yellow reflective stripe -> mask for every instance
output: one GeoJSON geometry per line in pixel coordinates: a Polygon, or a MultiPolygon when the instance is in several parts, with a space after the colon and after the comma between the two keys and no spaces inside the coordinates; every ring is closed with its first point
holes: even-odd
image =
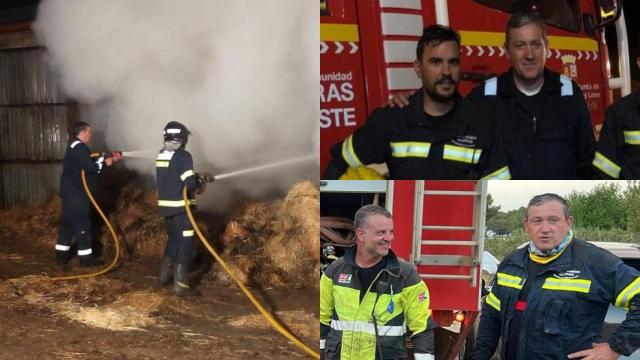
{"type": "Polygon", "coordinates": [[[630,300],[636,295],[640,294],[640,277],[639,277],[624,289],[620,293],[616,299],[615,304],[616,306],[628,308],[630,300]]]}
{"type": "Polygon", "coordinates": [[[564,291],[569,291],[585,293],[589,293],[591,282],[591,280],[581,279],[566,279],[550,278],[546,278],[544,283],[542,287],[544,289],[564,291]]]}
{"type": "Polygon", "coordinates": [[[599,152],[595,152],[595,157],[592,163],[594,166],[610,176],[617,179],[620,175],[621,167],[616,164],[599,152]]]}
{"type": "Polygon", "coordinates": [[[359,38],[358,29],[356,24],[335,24],[322,23],[320,26],[320,41],[349,41],[358,42],[359,38]]]}
{"type": "Polygon", "coordinates": [[[194,236],[194,230],[186,230],[182,232],[182,236],[185,237],[189,237],[194,236]]]}
{"type": "Polygon", "coordinates": [[[194,175],[193,170],[186,170],[180,177],[182,181],[183,181],[190,176],[192,176],[194,175]]]}
{"type": "MultiPolygon", "coordinates": [[[[158,200],[158,204],[159,206],[170,207],[181,207],[185,205],[185,204],[184,200],[158,200]]],[[[196,199],[190,199],[189,202],[190,205],[196,205],[196,199]]]]}
{"type": "Polygon", "coordinates": [[[443,159],[457,161],[467,163],[478,164],[482,150],[480,149],[468,148],[464,147],[445,144],[444,148],[443,159]]]}
{"type": "Polygon", "coordinates": [[[625,143],[633,145],[640,145],[640,131],[623,131],[624,135],[625,143]]]}
{"type": "MultiPolygon", "coordinates": [[[[594,40],[588,38],[559,36],[548,36],[549,44],[549,49],[553,49],[589,51],[599,52],[598,43],[594,40]]],[[[462,45],[477,46],[491,46],[500,47],[504,46],[505,38],[504,32],[491,32],[469,31],[459,31],[462,45]]]]}
{"type": "Polygon", "coordinates": [[[497,275],[497,281],[498,285],[519,289],[522,289],[522,287],[524,283],[524,279],[520,277],[503,273],[498,272],[497,275]]]}
{"type": "Polygon", "coordinates": [[[348,165],[352,167],[360,167],[364,165],[360,160],[354,151],[352,141],[353,135],[351,135],[343,141],[342,146],[342,154],[343,158],[348,165]]]}
{"type": "Polygon", "coordinates": [[[411,157],[416,157],[427,158],[429,154],[431,143],[427,142],[391,142],[390,145],[392,152],[392,156],[400,158],[411,157]]]}
{"type": "Polygon", "coordinates": [[[494,292],[490,292],[488,296],[486,298],[486,303],[496,310],[496,311],[500,311],[500,300],[492,293],[494,292]]]}
{"type": "Polygon", "coordinates": [[[508,166],[505,166],[501,168],[482,178],[481,180],[509,180],[511,179],[511,175],[508,166]]]}
{"type": "Polygon", "coordinates": [[[156,163],[156,167],[168,167],[170,163],[169,161],[157,160],[156,163]]]}

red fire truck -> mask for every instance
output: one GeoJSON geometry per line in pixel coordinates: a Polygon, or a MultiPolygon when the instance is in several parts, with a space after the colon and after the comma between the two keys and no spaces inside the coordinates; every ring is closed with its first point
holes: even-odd
{"type": "Polygon", "coordinates": [[[402,258],[415,264],[419,273],[429,288],[433,318],[442,327],[435,334],[436,359],[470,359],[475,335],[472,330],[479,313],[483,282],[481,278],[486,200],[486,182],[477,181],[321,181],[321,216],[352,218],[358,208],[369,203],[376,203],[388,209],[393,214],[395,239],[392,245],[393,251],[402,258]]]}
{"type": "Polygon", "coordinates": [[[436,23],[451,26],[461,34],[461,76],[460,91],[464,95],[479,82],[507,70],[510,66],[503,47],[505,29],[513,4],[536,8],[548,24],[549,51],[547,65],[551,69],[574,78],[582,87],[597,133],[601,126],[606,108],[612,103],[612,89],[621,89],[622,96],[630,93],[630,67],[625,23],[621,0],[345,0],[321,0],[320,33],[320,85],[321,169],[325,168],[329,160],[329,147],[344,138],[362,124],[372,110],[385,104],[391,93],[419,88],[421,84],[412,67],[415,57],[416,42],[424,26],[436,23]],[[617,33],[619,73],[614,79],[611,75],[608,51],[603,29],[609,24],[614,25],[617,33]]]}

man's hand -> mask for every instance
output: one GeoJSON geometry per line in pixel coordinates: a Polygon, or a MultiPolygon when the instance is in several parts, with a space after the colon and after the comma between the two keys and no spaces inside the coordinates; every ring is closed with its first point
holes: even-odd
{"type": "Polygon", "coordinates": [[[391,97],[388,101],[387,106],[393,108],[395,107],[402,108],[409,106],[409,97],[416,93],[417,89],[412,91],[406,92],[402,92],[398,93],[391,97]]]}
{"type": "Polygon", "coordinates": [[[206,183],[204,182],[202,182],[194,192],[199,195],[200,194],[202,194],[206,189],[206,183]]]}
{"type": "Polygon", "coordinates": [[[569,359],[597,360],[616,360],[621,356],[617,352],[613,351],[608,343],[593,343],[593,347],[594,348],[573,353],[568,355],[569,359]]]}
{"type": "Polygon", "coordinates": [[[211,183],[215,181],[215,177],[210,173],[206,172],[201,172],[203,173],[199,173],[199,176],[206,182],[211,183]]]}

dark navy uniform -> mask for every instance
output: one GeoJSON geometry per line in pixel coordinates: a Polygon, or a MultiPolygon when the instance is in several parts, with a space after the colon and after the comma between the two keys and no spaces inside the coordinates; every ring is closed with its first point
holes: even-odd
{"type": "Polygon", "coordinates": [[[83,186],[81,174],[82,170],[85,172],[87,183],[91,191],[94,192],[97,176],[103,165],[103,160],[101,156],[96,162],[92,159],[89,147],[76,137],[70,144],[65,153],[60,186],[60,194],[63,205],[63,212],[56,247],[56,256],[59,263],[66,263],[70,257],[71,241],[75,235],[78,255],[83,263],[90,263],[93,258],[92,249],[92,238],[90,214],[90,201],[83,186]]]}
{"type": "MultiPolygon", "coordinates": [[[[410,106],[403,108],[382,108],[374,111],[364,125],[342,142],[331,147],[332,159],[324,178],[338,178],[348,166],[357,167],[375,163],[387,163],[390,179],[476,179],[480,178],[509,179],[510,175],[499,141],[493,136],[488,122],[482,123],[473,118],[456,116],[456,106],[447,114],[436,118],[425,113],[423,105],[424,93],[421,89],[409,98],[410,106]]],[[[461,101],[458,95],[456,105],[461,101]]]]}
{"type": "Polygon", "coordinates": [[[520,92],[514,83],[512,70],[497,77],[492,78],[472,90],[465,100],[474,103],[463,116],[485,122],[490,121],[504,144],[507,161],[513,179],[560,179],[593,178],[593,169],[591,164],[595,150],[595,139],[591,122],[584,96],[577,84],[567,77],[546,69],[544,69],[544,83],[539,93],[529,97],[520,92]]]}
{"type": "Polygon", "coordinates": [[[177,264],[187,265],[192,258],[194,230],[187,216],[182,192],[185,185],[188,190],[188,196],[191,209],[195,209],[196,200],[193,192],[199,187],[193,168],[193,163],[191,154],[182,148],[172,151],[161,151],[156,159],[157,181],[159,198],[158,202],[160,214],[165,218],[165,224],[168,235],[168,240],[165,252],[165,256],[175,260],[177,264]]]}
{"type": "Polygon", "coordinates": [[[609,252],[579,239],[573,239],[571,244],[555,259],[545,265],[536,263],[532,270],[528,247],[521,248],[508,255],[498,267],[497,280],[483,305],[473,358],[479,360],[490,359],[494,353],[500,339],[502,345],[500,351],[501,358],[518,360],[533,359],[567,359],[567,354],[592,348],[592,343],[600,342],[604,319],[610,304],[629,309],[626,319],[611,336],[608,342],[613,351],[627,356],[637,349],[640,343],[640,273],[609,252]],[[509,334],[517,334],[517,339],[511,339],[509,334]],[[519,329],[513,331],[514,322],[519,329]],[[521,292],[528,293],[523,298],[521,292]]]}
{"type": "Polygon", "coordinates": [[[626,96],[614,104],[608,109],[603,127],[601,131],[597,149],[593,162],[596,169],[598,177],[610,179],[640,179],[640,91],[626,96]]]}

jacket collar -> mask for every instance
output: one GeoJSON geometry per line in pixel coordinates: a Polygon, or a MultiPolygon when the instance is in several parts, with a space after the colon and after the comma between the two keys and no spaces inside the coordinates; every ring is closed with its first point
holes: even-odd
{"type": "MultiPolygon", "coordinates": [[[[508,97],[515,96],[519,91],[516,86],[514,80],[513,68],[510,68],[507,72],[499,76],[498,77],[498,92],[501,96],[508,97]]],[[[560,81],[560,74],[549,70],[545,67],[543,72],[544,82],[541,92],[554,93],[560,92],[562,84],[560,81]]]]}
{"type": "MultiPolygon", "coordinates": [[[[388,254],[383,258],[386,260],[384,269],[388,270],[394,274],[399,274],[400,268],[399,260],[393,251],[390,248],[388,254]]],[[[352,266],[357,267],[355,260],[357,245],[348,249],[343,257],[345,263],[352,266]]]]}
{"type": "MultiPolygon", "coordinates": [[[[574,247],[578,239],[574,237],[574,238],[571,242],[558,258],[549,263],[547,269],[552,270],[564,269],[569,267],[573,264],[574,260],[574,247]]],[[[526,264],[530,261],[529,257],[529,253],[528,246],[523,247],[515,251],[514,256],[510,257],[508,264],[522,268],[526,270],[526,264]]]]}

